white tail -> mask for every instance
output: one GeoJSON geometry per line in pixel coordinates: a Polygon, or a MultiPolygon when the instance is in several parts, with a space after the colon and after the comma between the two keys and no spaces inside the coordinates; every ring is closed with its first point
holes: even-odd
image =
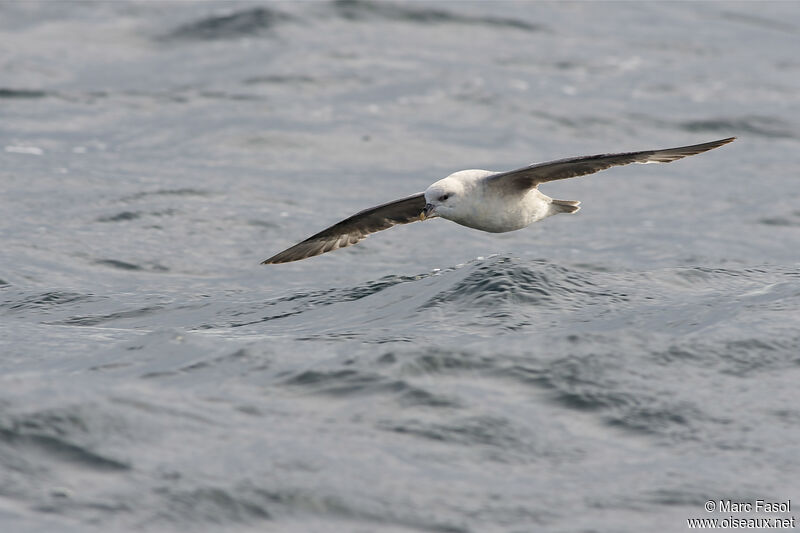
{"type": "Polygon", "coordinates": [[[560,200],[552,199],[550,211],[551,209],[552,214],[565,213],[572,213],[576,212],[580,209],[579,205],[581,201],[572,201],[560,200]]]}

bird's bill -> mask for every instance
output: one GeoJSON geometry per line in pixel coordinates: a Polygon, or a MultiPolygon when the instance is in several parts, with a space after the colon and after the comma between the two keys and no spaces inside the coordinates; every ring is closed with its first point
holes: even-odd
{"type": "Polygon", "coordinates": [[[428,203],[420,215],[420,220],[424,220],[428,218],[432,218],[438,216],[435,211],[435,205],[428,203]]]}

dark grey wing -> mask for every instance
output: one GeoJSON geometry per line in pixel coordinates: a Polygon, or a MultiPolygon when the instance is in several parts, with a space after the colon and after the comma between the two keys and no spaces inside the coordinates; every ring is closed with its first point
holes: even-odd
{"type": "Polygon", "coordinates": [[[513,190],[527,190],[536,186],[541,183],[590,174],[607,169],[613,166],[624,165],[632,163],[668,163],[689,156],[698,154],[716,148],[733,141],[736,137],[732,137],[716,141],[695,145],[666,149],[614,154],[604,154],[571,158],[536,164],[516,170],[496,174],[488,178],[487,183],[492,185],[499,186],[513,190]]]}
{"type": "Polygon", "coordinates": [[[411,196],[364,210],[265,260],[261,264],[275,264],[296,261],[355,244],[362,240],[370,234],[386,229],[398,224],[404,224],[421,220],[420,216],[424,210],[426,203],[423,192],[411,196]]]}

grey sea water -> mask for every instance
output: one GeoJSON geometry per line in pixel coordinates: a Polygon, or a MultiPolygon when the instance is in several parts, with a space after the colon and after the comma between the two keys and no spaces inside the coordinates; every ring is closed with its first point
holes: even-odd
{"type": "Polygon", "coordinates": [[[800,504],[800,13],[798,3],[698,3],[382,2],[345,0],[322,3],[150,2],[0,2],[0,529],[4,532],[196,531],[367,532],[687,531],[689,518],[792,518],[800,504]],[[464,168],[510,169],[534,162],[586,154],[679,146],[736,135],[732,145],[668,165],[636,165],[541,187],[550,196],[583,201],[578,215],[553,217],[517,233],[485,234],[439,220],[393,228],[351,248],[293,264],[261,267],[259,261],[360,209],[422,190],[445,175],[464,168]],[[705,502],[758,500],[793,503],[789,513],[706,512],[705,502]]]}

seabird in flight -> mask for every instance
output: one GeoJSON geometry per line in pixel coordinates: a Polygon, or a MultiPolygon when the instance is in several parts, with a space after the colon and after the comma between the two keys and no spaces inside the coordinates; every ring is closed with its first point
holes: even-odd
{"type": "Polygon", "coordinates": [[[401,224],[441,217],[471,228],[496,233],[518,230],[549,216],[560,213],[573,213],[579,210],[579,201],[555,200],[538,191],[538,184],[590,174],[615,166],[633,163],[667,163],[716,148],[733,141],[735,136],[712,142],[668,149],[576,157],[535,164],[508,172],[495,172],[475,169],[458,171],[430,185],[425,191],[361,211],[291,247],[265,260],[262,264],[275,264],[300,260],[358,243],[370,234],[401,224]]]}

